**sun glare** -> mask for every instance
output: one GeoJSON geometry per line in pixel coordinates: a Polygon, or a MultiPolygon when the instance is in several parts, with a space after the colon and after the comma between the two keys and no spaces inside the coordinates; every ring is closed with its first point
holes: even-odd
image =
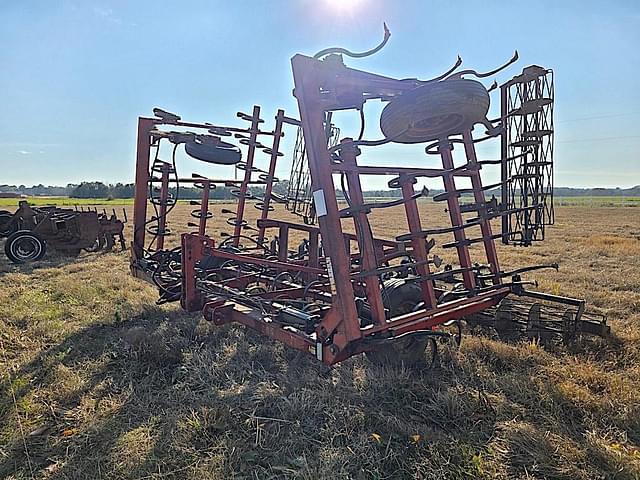
{"type": "Polygon", "coordinates": [[[352,12],[359,6],[363,3],[363,0],[325,0],[326,4],[334,11],[339,12],[352,12]]]}

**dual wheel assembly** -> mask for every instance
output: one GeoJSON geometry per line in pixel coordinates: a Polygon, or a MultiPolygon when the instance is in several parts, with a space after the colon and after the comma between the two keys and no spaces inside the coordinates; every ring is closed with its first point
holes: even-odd
{"type": "MultiPolygon", "coordinates": [[[[435,365],[438,359],[438,339],[457,348],[461,345],[462,334],[461,323],[457,320],[453,320],[438,327],[437,333],[441,335],[434,335],[434,331],[417,332],[379,345],[365,353],[368,359],[376,365],[402,365],[408,367],[414,367],[425,366],[430,369],[435,365]]],[[[421,287],[415,282],[408,282],[402,279],[393,279],[385,282],[383,293],[383,302],[390,315],[394,317],[418,310],[423,307],[421,287]]]]}

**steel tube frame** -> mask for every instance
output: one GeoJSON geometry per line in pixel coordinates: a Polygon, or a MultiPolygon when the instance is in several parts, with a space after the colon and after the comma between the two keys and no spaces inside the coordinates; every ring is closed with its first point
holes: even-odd
{"type": "Polygon", "coordinates": [[[150,132],[157,123],[155,119],[140,117],[138,121],[136,162],[136,171],[134,193],[133,224],[132,257],[135,260],[143,258],[145,249],[144,247],[146,230],[146,221],[148,194],[150,173],[149,172],[149,163],[151,140],[150,132]]]}
{"type": "MultiPolygon", "coordinates": [[[[454,236],[457,243],[456,248],[461,268],[464,269],[463,276],[464,285],[467,290],[472,291],[475,287],[475,279],[471,270],[472,264],[469,252],[468,247],[464,242],[467,238],[463,228],[464,222],[460,208],[459,200],[457,195],[448,195],[447,202],[449,214],[452,226],[456,228],[454,236]]],[[[439,143],[438,149],[440,153],[444,169],[447,170],[453,170],[454,166],[452,154],[452,146],[448,139],[441,139],[439,143]]],[[[455,179],[451,173],[443,173],[443,181],[446,192],[456,192],[455,179]]]]}
{"type": "MultiPolygon", "coordinates": [[[[443,168],[420,168],[365,166],[358,164],[359,149],[353,139],[344,139],[338,147],[330,150],[327,145],[327,116],[336,110],[361,109],[366,100],[377,98],[387,99],[418,86],[410,81],[401,81],[296,54],[291,61],[300,121],[286,117],[281,109],[277,112],[270,162],[260,218],[257,223],[259,242],[263,242],[267,228],[278,228],[277,261],[268,253],[239,253],[216,247],[215,242],[204,234],[202,217],[198,234],[182,234],[182,306],[191,311],[204,307],[204,317],[219,324],[232,321],[242,323],[300,350],[311,352],[325,364],[333,364],[357,353],[373,349],[382,341],[419,330],[432,329],[449,320],[463,317],[497,305],[515,286],[501,284],[500,269],[483,188],[471,130],[461,132],[468,165],[455,168],[452,153],[452,139],[441,138],[437,145],[443,168]],[[268,219],[278,151],[284,122],[299,125],[303,131],[318,227],[268,219]],[[397,175],[409,231],[407,242],[375,239],[368,222],[371,206],[365,204],[360,175],[397,175]],[[382,293],[382,274],[394,270],[383,263],[404,254],[412,257],[416,275],[408,280],[419,282],[424,302],[422,309],[387,319],[382,293]],[[448,271],[431,273],[427,234],[453,233],[460,267],[451,272],[462,276],[465,289],[464,297],[437,305],[443,291],[434,284],[448,271]],[[417,177],[442,178],[451,225],[442,232],[423,231],[414,186],[417,177]],[[480,225],[486,255],[494,285],[486,288],[480,275],[477,284],[464,227],[480,225]],[[323,315],[317,322],[287,306],[286,315],[269,301],[284,298],[304,300],[309,295],[324,302],[321,308],[323,315]],[[469,177],[479,216],[477,223],[464,222],[455,177],[469,177]],[[334,174],[345,174],[348,187],[349,210],[340,211],[335,193],[334,174]],[[239,290],[260,281],[272,282],[273,291],[251,295],[266,301],[257,308],[250,305],[252,300],[239,290]],[[290,233],[297,230],[308,233],[307,255],[291,256],[289,250],[290,233]],[[224,259],[225,268],[203,267],[199,262],[207,257],[224,259]],[[371,323],[362,323],[355,295],[366,295],[365,316],[371,323]],[[343,216],[353,216],[356,233],[343,232],[343,216]],[[282,272],[298,272],[304,281],[278,281],[282,272]],[[307,291],[312,283],[317,291],[307,291]],[[205,281],[201,270],[207,268],[205,281]],[[358,250],[351,250],[355,240],[358,250]],[[305,327],[297,330],[298,321],[305,327]]],[[[239,246],[248,189],[251,182],[256,144],[259,135],[260,107],[254,106],[252,116],[241,115],[252,124],[248,130],[233,130],[249,134],[244,178],[240,181],[225,181],[226,185],[240,185],[232,245],[239,246]]],[[[141,138],[147,137],[145,173],[148,169],[149,131],[157,122],[139,125],[139,148],[137,166],[141,166],[145,146],[141,138]]],[[[145,187],[156,180],[137,173],[136,190],[140,181],[145,187]]],[[[184,121],[171,124],[193,126],[184,121]]],[[[136,197],[136,212],[142,209],[136,197]]],[[[168,189],[168,182],[162,182],[162,189],[168,189]]]]}
{"type": "Polygon", "coordinates": [[[477,158],[471,130],[466,130],[462,134],[466,156],[471,166],[472,166],[470,179],[474,193],[474,202],[478,205],[483,205],[479,208],[478,213],[480,220],[480,225],[487,261],[493,275],[493,284],[501,283],[499,262],[490,221],[487,217],[487,209],[484,205],[486,201],[482,187],[482,182],[480,172],[481,167],[477,162],[477,158]]]}
{"type": "MultiPolygon", "coordinates": [[[[268,180],[265,190],[262,206],[261,220],[267,219],[272,198],[273,182],[277,161],[279,154],[280,141],[282,136],[282,131],[285,117],[284,110],[279,109],[275,117],[276,123],[275,123],[273,143],[271,149],[271,154],[269,166],[267,174],[268,180]]],[[[259,227],[258,234],[258,241],[263,242],[265,232],[264,227],[259,227]]]]}
{"type": "Polygon", "coordinates": [[[242,230],[242,220],[244,217],[244,212],[246,201],[246,196],[248,189],[248,184],[251,180],[253,164],[260,120],[260,106],[254,104],[251,120],[247,158],[245,163],[246,167],[244,178],[240,188],[237,207],[236,219],[236,223],[234,227],[234,237],[232,241],[233,245],[237,247],[239,243],[242,230]]]}

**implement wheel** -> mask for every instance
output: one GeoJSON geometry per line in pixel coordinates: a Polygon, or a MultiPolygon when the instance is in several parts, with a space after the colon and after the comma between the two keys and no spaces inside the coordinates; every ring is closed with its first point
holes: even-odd
{"type": "MultiPolygon", "coordinates": [[[[436,359],[437,353],[437,346],[434,338],[426,336],[409,336],[377,346],[374,350],[365,352],[368,359],[373,363],[379,365],[403,365],[409,367],[426,363],[428,367],[432,366],[436,359]]],[[[422,294],[420,286],[414,282],[408,282],[398,279],[394,279],[384,283],[383,300],[385,306],[393,317],[414,311],[417,305],[422,302],[422,294]]]]}
{"type": "Polygon", "coordinates": [[[6,237],[18,230],[18,224],[15,222],[13,222],[14,215],[9,212],[4,210],[0,210],[0,237],[6,237]]]}
{"type": "Polygon", "coordinates": [[[33,232],[26,230],[18,230],[10,235],[5,242],[5,251],[6,255],[13,263],[20,264],[39,260],[46,254],[46,244],[40,236],[33,232]]]}
{"type": "Polygon", "coordinates": [[[406,92],[390,101],[381,113],[380,126],[385,137],[399,143],[420,143],[462,133],[477,123],[484,123],[489,109],[490,100],[488,91],[481,82],[468,79],[450,79],[443,81],[427,84],[406,92]]]}

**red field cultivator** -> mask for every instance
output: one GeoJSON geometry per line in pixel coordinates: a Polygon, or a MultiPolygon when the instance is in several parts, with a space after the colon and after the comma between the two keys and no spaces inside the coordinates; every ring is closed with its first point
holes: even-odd
{"type": "Polygon", "coordinates": [[[56,207],[32,207],[25,201],[21,201],[17,210],[13,213],[5,211],[0,212],[0,236],[7,237],[4,248],[7,256],[13,263],[25,263],[39,260],[45,256],[48,245],[67,255],[77,255],[83,250],[94,252],[100,250],[111,250],[117,242],[124,251],[126,246],[123,234],[124,222],[118,218],[114,210],[111,215],[105,211],[68,209],[56,207]]]}
{"type": "Polygon", "coordinates": [[[162,301],[179,301],[187,311],[202,310],[204,317],[219,325],[237,321],[331,365],[363,351],[375,361],[412,364],[425,357],[425,348],[434,359],[438,340],[460,343],[462,322],[494,328],[504,338],[523,334],[544,342],[573,342],[582,334],[608,335],[605,320],[586,317],[584,301],[528,290],[533,283],[521,278],[527,271],[554,268],[558,265],[537,265],[506,271],[500,267],[495,240],[526,246],[543,239],[545,226],[552,223],[553,72],[538,66],[528,67],[500,88],[503,112],[497,119],[489,120],[490,92],[479,80],[496,74],[517,60],[517,54],[505,65],[486,73],[460,69],[461,59],[445,73],[431,80],[397,79],[346,67],[343,56],[362,57],[378,52],[390,37],[385,27],[385,40],[372,51],[354,54],[344,49],[326,49],[312,57],[297,54],[291,61],[300,119],[289,118],[280,109],[272,129],[265,129],[257,106],[250,115],[238,113],[244,127],[185,122],[176,115],[156,109],[156,118],[139,118],[132,265],[133,273],[157,284],[162,301]],[[171,233],[166,220],[177,199],[171,191],[185,182],[202,188],[202,201],[194,203],[194,233],[182,233],[180,247],[164,249],[164,237],[171,233]],[[178,177],[175,153],[180,145],[191,158],[241,171],[241,178],[178,177]],[[383,149],[389,144],[424,145],[424,153],[417,153],[415,165],[383,166],[364,163],[369,149],[383,149]],[[286,197],[274,194],[276,164],[284,159],[279,144],[286,128],[299,129],[286,197]],[[405,213],[407,231],[393,238],[376,237],[369,217],[373,211],[394,208],[405,213]],[[426,179],[441,179],[444,190],[431,198],[448,212],[449,226],[429,227],[422,208],[429,191],[414,186],[426,179]],[[382,202],[367,202],[362,183],[374,176],[389,177],[388,186],[398,192],[397,198],[382,202]],[[361,127],[358,138],[340,138],[331,116],[336,112],[353,111],[360,115],[361,127]],[[366,103],[376,101],[385,102],[379,121],[383,139],[364,140],[366,103]],[[238,201],[234,210],[211,211],[210,192],[217,187],[229,188],[238,201]],[[207,236],[207,222],[214,215],[228,215],[229,230],[218,239],[207,236]],[[478,159],[476,144],[492,140],[501,142],[501,159],[478,159]],[[483,185],[482,169],[499,168],[501,182],[483,185]],[[443,265],[437,251],[455,250],[457,262],[443,265]],[[250,203],[261,211],[255,225],[246,219],[245,208],[250,203]],[[283,220],[281,204],[304,218],[304,222],[283,220]],[[172,161],[161,161],[158,154],[163,144],[171,145],[172,161]],[[473,134],[477,125],[485,127],[483,136],[473,134]],[[492,221],[500,221],[503,227],[496,233],[492,221]],[[149,203],[156,213],[147,220],[149,203]],[[500,202],[487,192],[499,192],[500,202]],[[433,158],[435,166],[423,166],[433,158]],[[236,138],[242,149],[228,139],[236,138]]]}

